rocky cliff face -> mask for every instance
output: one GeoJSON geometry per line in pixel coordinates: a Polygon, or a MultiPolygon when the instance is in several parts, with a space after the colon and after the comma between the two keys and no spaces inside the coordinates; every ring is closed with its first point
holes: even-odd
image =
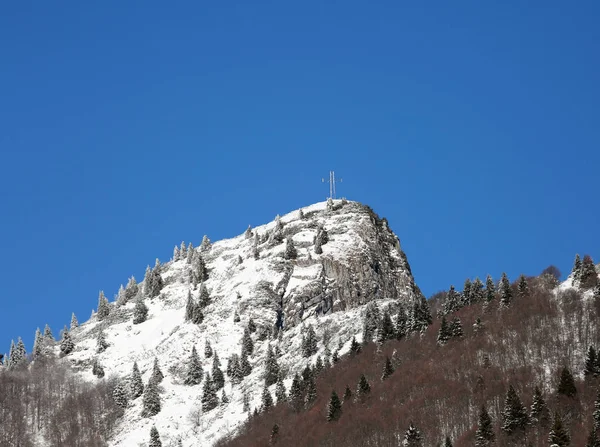
{"type": "MultiPolygon", "coordinates": [[[[397,238],[389,228],[385,219],[381,219],[368,207],[355,202],[336,201],[316,204],[287,214],[266,225],[250,229],[240,236],[205,246],[200,250],[209,274],[204,284],[210,298],[201,324],[194,324],[183,319],[188,293],[197,301],[202,287],[195,286],[190,274],[192,266],[183,259],[162,264],[159,270],[164,284],[157,298],[144,298],[144,284],[140,284],[138,298],[143,298],[149,309],[148,320],[140,324],[132,324],[133,300],[122,306],[111,303],[109,316],[100,322],[95,316],[74,331],[75,351],[66,357],[83,374],[91,380],[99,380],[91,375],[91,363],[96,360],[103,366],[107,376],[129,377],[134,360],[139,365],[144,381],[149,380],[155,356],[165,376],[161,386],[161,412],[150,418],[141,417],[141,399],[134,400],[127,409],[125,418],[112,442],[113,446],[130,446],[147,441],[150,426],[156,424],[165,445],[175,444],[180,438],[184,446],[209,445],[236,428],[247,417],[242,401],[248,400],[252,409],[260,405],[266,354],[269,346],[281,353],[278,359],[288,389],[294,374],[328,350],[347,350],[353,336],[361,337],[363,304],[377,299],[382,307],[413,302],[416,288],[408,263],[397,238]],[[250,360],[253,370],[240,384],[232,384],[227,376],[224,390],[230,401],[209,412],[198,412],[203,385],[189,386],[182,383],[186,365],[193,345],[201,354],[208,340],[224,366],[231,354],[240,354],[242,334],[251,318],[258,328],[252,335],[255,343],[254,353],[250,360]],[[317,355],[303,359],[301,352],[302,333],[308,323],[315,328],[319,340],[317,355]],[[102,330],[109,347],[99,354],[96,348],[96,337],[102,330]],[[281,335],[274,337],[276,327],[282,327],[281,335]]],[[[211,370],[213,359],[201,356],[204,372],[211,370]]]]}

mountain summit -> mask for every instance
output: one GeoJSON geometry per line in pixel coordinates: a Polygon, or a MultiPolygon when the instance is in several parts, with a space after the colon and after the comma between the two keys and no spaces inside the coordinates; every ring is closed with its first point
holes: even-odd
{"type": "Polygon", "coordinates": [[[403,305],[416,326],[423,297],[415,283],[398,238],[390,229],[386,220],[378,217],[368,206],[344,200],[329,200],[284,215],[265,225],[248,229],[237,237],[212,243],[206,236],[198,247],[183,243],[174,249],[173,260],[147,268],[145,280],[138,285],[132,278],[127,287],[122,287],[115,302],[109,303],[101,292],[97,312],[86,322],[71,329],[65,357],[79,373],[90,380],[98,380],[95,376],[118,377],[117,393],[122,392],[125,414],[112,436],[111,446],[130,446],[147,442],[151,427],[156,426],[164,445],[209,445],[235,430],[255,408],[265,405],[266,394],[273,394],[283,384],[289,391],[294,376],[304,368],[349,350],[353,339],[361,339],[366,304],[376,300],[394,310],[403,305]]]}

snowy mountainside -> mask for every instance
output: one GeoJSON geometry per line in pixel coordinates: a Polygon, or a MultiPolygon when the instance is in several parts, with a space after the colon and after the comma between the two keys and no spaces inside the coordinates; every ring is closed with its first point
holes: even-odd
{"type": "MultiPolygon", "coordinates": [[[[99,380],[92,375],[92,363],[97,360],[107,375],[127,379],[131,374],[134,361],[138,364],[144,383],[148,382],[156,358],[165,377],[159,386],[161,409],[156,416],[142,417],[142,397],[132,400],[111,442],[111,446],[147,445],[151,426],[156,425],[165,446],[187,446],[210,445],[239,426],[248,416],[243,407],[244,394],[250,398],[250,408],[260,407],[268,346],[278,347],[278,363],[285,376],[284,384],[289,391],[293,375],[328,350],[347,351],[353,335],[360,339],[365,304],[375,299],[379,300],[380,307],[410,304],[418,292],[405,256],[396,237],[388,227],[386,219],[379,219],[370,208],[355,202],[331,201],[316,204],[287,214],[270,223],[249,230],[239,236],[193,249],[200,252],[209,274],[203,284],[210,298],[202,323],[194,324],[184,318],[189,293],[197,301],[202,285],[195,286],[190,277],[190,264],[184,259],[169,261],[158,268],[164,285],[157,297],[143,299],[149,310],[147,320],[140,324],[132,324],[134,299],[121,306],[111,303],[109,316],[101,321],[95,316],[72,331],[75,349],[65,357],[85,379],[99,380]],[[226,376],[224,390],[229,400],[209,412],[201,413],[202,385],[185,385],[183,378],[193,345],[198,351],[204,372],[211,372],[213,359],[203,357],[206,340],[219,355],[223,371],[230,355],[240,354],[242,336],[251,318],[258,328],[252,335],[255,347],[249,360],[253,371],[237,385],[226,376]],[[301,341],[308,324],[313,326],[318,336],[318,353],[309,358],[302,357],[301,341]],[[97,353],[97,339],[100,332],[104,333],[109,346],[102,353],[97,353]],[[270,336],[278,320],[283,328],[278,338],[270,336]],[[289,256],[289,237],[296,253],[289,256]]],[[[144,283],[140,283],[138,298],[143,298],[144,283]]]]}

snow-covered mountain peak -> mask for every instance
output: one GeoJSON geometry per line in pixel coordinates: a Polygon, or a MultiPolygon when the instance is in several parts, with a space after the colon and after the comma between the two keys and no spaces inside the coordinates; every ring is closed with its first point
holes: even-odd
{"type": "Polygon", "coordinates": [[[211,243],[207,241],[192,251],[176,249],[172,260],[150,270],[145,281],[122,292],[118,302],[109,304],[109,316],[96,315],[70,333],[76,347],[66,357],[81,374],[93,381],[92,363],[101,365],[107,377],[116,375],[123,381],[131,376],[133,364],[137,361],[144,383],[149,382],[155,357],[165,377],[159,385],[160,412],[152,417],[142,417],[142,397],[131,400],[110,445],[117,446],[146,445],[151,426],[156,425],[165,446],[177,446],[180,439],[183,446],[209,445],[234,430],[248,417],[244,407],[260,407],[268,348],[277,351],[277,360],[288,390],[293,375],[327,351],[347,351],[351,338],[361,335],[363,304],[379,299],[381,306],[411,303],[417,291],[410,269],[397,237],[390,230],[385,219],[381,219],[368,207],[355,202],[338,200],[319,203],[284,215],[265,225],[249,229],[237,237],[211,243]],[[204,354],[207,341],[218,356],[224,371],[229,358],[240,356],[245,328],[256,326],[250,333],[255,348],[248,360],[253,370],[239,382],[226,375],[223,390],[228,401],[209,411],[202,411],[203,384],[185,385],[192,347],[198,351],[204,373],[213,371],[214,356],[206,358],[204,354]],[[314,327],[318,341],[316,354],[303,356],[302,339],[308,325],[314,327]],[[149,310],[145,321],[134,325],[134,308],[141,300],[149,310]],[[195,306],[201,306],[202,318],[185,319],[190,295],[195,306]],[[99,352],[98,339],[101,332],[109,347],[99,352]]]}

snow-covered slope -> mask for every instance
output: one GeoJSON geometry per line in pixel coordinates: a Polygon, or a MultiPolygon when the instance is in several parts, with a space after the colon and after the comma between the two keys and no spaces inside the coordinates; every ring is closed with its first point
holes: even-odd
{"type": "Polygon", "coordinates": [[[290,213],[232,239],[215,242],[201,253],[208,270],[208,278],[204,283],[210,295],[210,304],[204,310],[205,319],[198,326],[184,319],[188,292],[197,300],[200,288],[190,283],[190,265],[185,260],[171,261],[159,267],[164,284],[159,297],[144,300],[149,309],[148,320],[140,324],[132,324],[133,300],[122,306],[111,303],[109,316],[100,322],[95,316],[71,332],[76,349],[66,357],[80,373],[90,380],[99,380],[91,374],[91,363],[96,358],[104,368],[106,376],[115,375],[124,379],[130,375],[134,361],[138,363],[144,382],[148,382],[156,356],[165,377],[160,385],[161,411],[155,417],[141,417],[142,397],[132,401],[111,442],[111,446],[147,445],[151,425],[156,425],[165,446],[175,446],[180,438],[183,446],[211,445],[219,438],[235,430],[247,417],[242,401],[244,393],[250,396],[250,408],[259,407],[264,381],[264,362],[268,345],[279,347],[279,365],[286,373],[285,385],[288,390],[294,373],[301,371],[308,362],[314,364],[317,354],[307,360],[301,356],[301,333],[310,323],[317,331],[319,355],[342,346],[341,352],[347,351],[351,338],[361,334],[363,305],[375,299],[381,300],[381,306],[403,302],[407,304],[414,299],[416,288],[408,264],[396,237],[387,226],[385,219],[380,219],[367,207],[354,202],[336,201],[319,203],[290,213]],[[204,359],[205,340],[209,340],[224,369],[229,356],[240,353],[243,331],[251,317],[258,328],[252,335],[256,347],[250,360],[253,372],[236,386],[226,376],[225,391],[230,401],[204,414],[199,413],[202,385],[189,386],[183,385],[183,374],[193,346],[198,350],[205,372],[212,369],[212,358],[204,359]],[[315,237],[324,228],[328,234],[328,241],[322,245],[322,254],[315,253],[315,237]],[[96,347],[97,335],[102,329],[110,346],[98,355],[96,347]],[[286,240],[291,237],[298,253],[296,259],[285,259],[286,240]],[[270,336],[279,314],[283,319],[283,332],[277,339],[270,336]],[[240,322],[233,322],[236,311],[240,317],[240,322]]]}

